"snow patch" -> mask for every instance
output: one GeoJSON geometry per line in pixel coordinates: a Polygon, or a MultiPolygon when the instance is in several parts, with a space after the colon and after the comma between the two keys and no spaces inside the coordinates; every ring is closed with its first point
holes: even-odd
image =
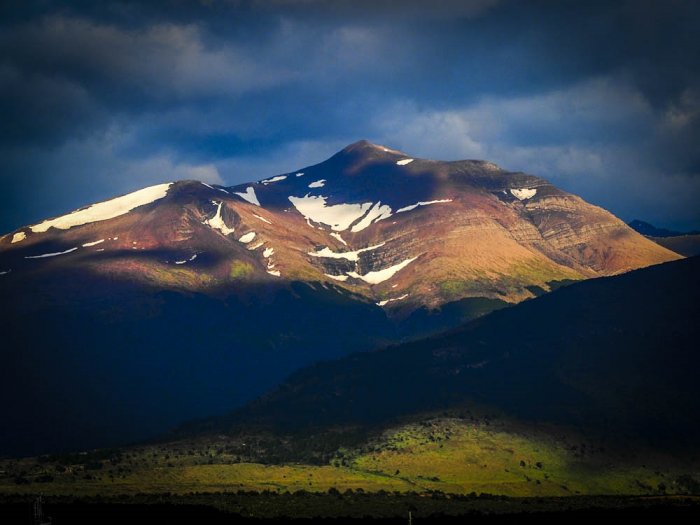
{"type": "Polygon", "coordinates": [[[402,296],[394,298],[392,298],[380,301],[376,303],[379,306],[384,306],[389,303],[395,301],[401,300],[406,298],[407,296],[408,298],[408,294],[403,294],[402,296]]]}
{"type": "Polygon", "coordinates": [[[273,248],[269,247],[271,248],[267,248],[263,251],[263,255],[265,258],[269,258],[272,255],[274,254],[274,248],[273,248]]]}
{"type": "Polygon", "coordinates": [[[299,172],[295,174],[297,176],[295,177],[300,177],[304,175],[304,173],[303,172],[299,172]]]}
{"type": "Polygon", "coordinates": [[[323,274],[327,277],[331,278],[335,280],[344,282],[345,281],[348,279],[348,275],[339,275],[323,274]]]}
{"type": "Polygon", "coordinates": [[[272,224],[272,222],[265,218],[256,214],[252,214],[255,215],[253,216],[264,222],[270,224],[272,224]]]}
{"type": "Polygon", "coordinates": [[[418,258],[414,257],[382,270],[369,272],[365,275],[361,275],[356,272],[347,272],[348,276],[360,279],[370,284],[378,284],[387,280],[394,276],[399,271],[418,258]]]}
{"type": "Polygon", "coordinates": [[[307,186],[310,188],[320,188],[324,186],[326,181],[326,179],[320,179],[320,180],[313,182],[307,186]]]}
{"type": "Polygon", "coordinates": [[[237,195],[249,202],[260,207],[260,203],[256,195],[254,188],[251,186],[247,187],[245,192],[233,192],[237,195]]]}
{"type": "Polygon", "coordinates": [[[212,218],[204,220],[202,223],[208,225],[212,228],[220,231],[224,235],[228,235],[234,232],[236,230],[233,228],[229,228],[225,223],[222,217],[221,213],[221,209],[223,201],[217,202],[212,200],[212,204],[217,205],[217,210],[215,214],[212,218]]]}
{"type": "Polygon", "coordinates": [[[82,244],[82,247],[89,247],[97,245],[102,243],[106,240],[104,239],[100,239],[100,240],[89,242],[82,244]]]}
{"type": "Polygon", "coordinates": [[[213,190],[215,190],[220,191],[224,193],[228,194],[230,193],[226,190],[221,188],[214,187],[206,183],[200,181],[201,184],[213,190]]]}
{"type": "Polygon", "coordinates": [[[536,194],[537,190],[533,188],[532,189],[524,188],[519,189],[510,189],[511,194],[521,201],[532,198],[536,194]]]}
{"type": "Polygon", "coordinates": [[[19,232],[15,233],[12,238],[11,243],[14,243],[19,242],[25,239],[26,239],[26,234],[23,230],[19,232]]]}
{"type": "Polygon", "coordinates": [[[254,231],[252,231],[245,234],[238,239],[239,241],[240,242],[245,244],[249,243],[255,238],[256,234],[254,231]]]}
{"type": "Polygon", "coordinates": [[[78,249],[76,246],[72,248],[61,252],[57,252],[44,254],[33,256],[26,256],[23,258],[28,259],[35,259],[52,257],[70,253],[78,249]]]}
{"type": "Polygon", "coordinates": [[[123,215],[140,206],[151,203],[166,196],[168,190],[173,183],[166,183],[145,188],[132,193],[103,202],[91,205],[86,208],[75,211],[67,215],[44,221],[36,225],[30,226],[31,231],[38,233],[45,232],[50,228],[67,229],[72,227],[110,219],[123,215]]]}
{"type": "Polygon", "coordinates": [[[368,251],[376,249],[386,244],[383,242],[380,244],[349,252],[333,252],[330,248],[326,247],[319,251],[313,252],[308,252],[308,255],[316,257],[321,257],[339,259],[345,259],[351,261],[359,261],[359,254],[368,251]]]}
{"type": "Polygon", "coordinates": [[[285,175],[280,175],[282,176],[277,176],[261,181],[262,184],[267,185],[276,182],[281,181],[286,179],[288,177],[285,175]]]}
{"type": "Polygon", "coordinates": [[[255,249],[259,248],[264,245],[264,241],[261,241],[247,247],[249,248],[246,248],[250,251],[257,250],[255,249]]]}
{"type": "Polygon", "coordinates": [[[417,203],[398,209],[395,213],[400,213],[412,210],[420,206],[424,206],[432,204],[452,202],[452,199],[440,199],[442,200],[424,201],[420,201],[417,203]]]}
{"type": "Polygon", "coordinates": [[[3,271],[0,271],[0,275],[4,275],[8,274],[13,270],[7,270],[3,271]]]}
{"type": "Polygon", "coordinates": [[[396,164],[401,166],[406,165],[414,161],[414,159],[410,158],[406,158],[408,159],[404,159],[397,161],[396,160],[396,164]]]}
{"type": "Polygon", "coordinates": [[[323,196],[310,196],[308,193],[305,197],[299,197],[289,196],[288,198],[297,210],[308,220],[328,225],[335,231],[344,231],[354,222],[365,214],[372,206],[371,202],[359,204],[348,204],[326,205],[327,197],[323,196]]]}
{"type": "Polygon", "coordinates": [[[279,270],[267,270],[267,273],[274,276],[279,277],[281,276],[281,274],[279,270]]]}
{"type": "Polygon", "coordinates": [[[352,232],[357,232],[362,230],[371,225],[373,223],[388,218],[392,215],[392,210],[390,206],[386,205],[381,205],[381,200],[373,206],[360,222],[354,225],[351,229],[352,232]]]}
{"type": "Polygon", "coordinates": [[[332,232],[330,235],[338,240],[343,244],[346,246],[348,246],[347,242],[343,239],[339,233],[332,232]]]}

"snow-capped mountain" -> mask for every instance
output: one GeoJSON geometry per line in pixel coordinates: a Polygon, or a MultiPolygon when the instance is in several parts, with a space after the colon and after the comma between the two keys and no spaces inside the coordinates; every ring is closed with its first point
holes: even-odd
{"type": "Polygon", "coordinates": [[[228,188],[189,181],[161,184],[18,229],[0,238],[0,331],[2,335],[0,395],[14,402],[0,406],[0,454],[41,452],[82,447],[106,446],[155,435],[186,420],[225,412],[260,395],[302,366],[448,328],[490,311],[542,293],[565,282],[616,273],[681,257],[645,238],[607,212],[534,176],[508,172],[484,161],[443,162],[421,159],[364,141],[353,144],[322,163],[259,181],[228,188]]]}
{"type": "Polygon", "coordinates": [[[257,182],[226,188],[190,181],[153,186],[12,232],[0,240],[0,271],[11,280],[66,264],[121,279],[142,281],[156,287],[218,292],[240,280],[263,282],[271,280],[321,282],[344,288],[394,312],[406,312],[423,306],[436,307],[462,298],[481,297],[517,302],[549,288],[550,283],[613,274],[678,258],[678,255],[644,238],[611,214],[534,176],[509,172],[485,161],[444,162],[414,158],[395,150],[362,141],[349,146],[322,163],[257,182]]]}

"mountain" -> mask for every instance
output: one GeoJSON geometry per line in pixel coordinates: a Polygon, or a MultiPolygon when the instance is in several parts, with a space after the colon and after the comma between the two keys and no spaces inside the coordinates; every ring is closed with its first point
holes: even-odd
{"type": "MultiPolygon", "coordinates": [[[[700,386],[695,378],[700,362],[697,346],[700,335],[697,298],[700,291],[700,258],[691,258],[621,275],[578,283],[513,307],[498,311],[445,334],[315,365],[294,374],[277,389],[228,416],[192,423],[181,430],[181,435],[220,433],[271,432],[283,436],[287,447],[308,452],[309,436],[325,432],[336,437],[338,428],[352,429],[346,440],[356,442],[359,428],[387,428],[407,418],[453,409],[495,414],[558,434],[566,427],[630,450],[646,446],[659,450],[691,450],[697,458],[700,431],[700,386]]],[[[342,439],[335,437],[335,447],[344,445],[342,439]]]]}
{"type": "Polygon", "coordinates": [[[323,163],[247,185],[225,188],[190,182],[157,185],[13,232],[1,239],[0,265],[13,279],[28,273],[53,271],[56,267],[81,265],[87,272],[163,287],[215,293],[233,281],[272,282],[276,280],[324,282],[344,288],[385,306],[390,311],[415,309],[421,306],[435,307],[464,297],[485,297],[513,302],[534,296],[536,288],[547,290],[550,282],[609,275],[678,258],[676,254],[649,242],[611,214],[536,177],[504,170],[485,161],[444,162],[411,158],[403,153],[362,141],[349,146],[323,163]]]}
{"type": "Polygon", "coordinates": [[[668,249],[684,256],[689,257],[700,255],[700,232],[694,231],[684,233],[656,227],[646,222],[638,220],[633,220],[628,224],[631,228],[664,247],[668,249]]]}
{"type": "Polygon", "coordinates": [[[183,420],[218,413],[255,398],[296,369],[312,363],[435,332],[577,280],[613,274],[681,257],[639,235],[611,214],[536,177],[507,171],[485,161],[444,162],[413,158],[401,152],[362,141],[349,146],[322,163],[256,182],[232,187],[213,186],[194,181],[160,184],[18,229],[0,238],[0,296],[3,342],[0,392],[13,401],[0,409],[5,424],[0,434],[0,453],[31,453],[54,449],[110,445],[157,434],[183,420]]]}

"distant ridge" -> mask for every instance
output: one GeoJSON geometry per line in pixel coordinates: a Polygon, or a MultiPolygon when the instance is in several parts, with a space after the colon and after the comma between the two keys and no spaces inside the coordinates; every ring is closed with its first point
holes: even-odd
{"type": "Polygon", "coordinates": [[[650,224],[642,221],[635,220],[629,223],[629,226],[658,244],[677,253],[687,257],[691,257],[700,255],[700,232],[696,231],[685,232],[678,232],[661,228],[657,228],[650,224]]]}
{"type": "Polygon", "coordinates": [[[658,228],[647,222],[636,219],[628,223],[631,228],[645,236],[654,237],[670,237],[688,235],[696,235],[700,234],[700,231],[695,231],[681,232],[662,228],[658,228]]]}

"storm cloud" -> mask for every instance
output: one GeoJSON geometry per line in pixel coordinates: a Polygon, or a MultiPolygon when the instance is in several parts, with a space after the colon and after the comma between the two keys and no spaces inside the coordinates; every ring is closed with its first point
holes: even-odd
{"type": "Polygon", "coordinates": [[[321,1],[309,0],[179,2],[32,2],[0,7],[0,182],[3,186],[0,230],[4,231],[99,200],[157,182],[187,178],[232,185],[319,162],[349,143],[364,138],[424,157],[444,159],[483,158],[509,169],[535,173],[627,219],[640,218],[668,227],[700,229],[700,152],[700,43],[695,35],[700,19],[698,2],[523,2],[487,0],[463,1],[321,1]]]}

